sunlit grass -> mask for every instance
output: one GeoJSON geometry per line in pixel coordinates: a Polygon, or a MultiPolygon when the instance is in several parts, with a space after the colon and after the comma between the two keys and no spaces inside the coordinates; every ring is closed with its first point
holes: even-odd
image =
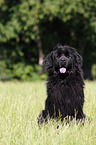
{"type": "Polygon", "coordinates": [[[85,84],[85,96],[84,113],[91,118],[91,121],[89,121],[88,116],[83,127],[80,123],[77,124],[74,119],[70,124],[62,124],[59,120],[58,122],[54,121],[51,120],[49,123],[44,125],[40,128],[37,125],[37,117],[40,112],[44,107],[44,103],[46,98],[46,86],[45,82],[32,82],[34,83],[28,82],[8,82],[4,83],[0,82],[0,145],[95,145],[96,143],[96,82],[90,82],[86,81],[85,84]],[[57,129],[58,124],[59,128],[57,129]]]}

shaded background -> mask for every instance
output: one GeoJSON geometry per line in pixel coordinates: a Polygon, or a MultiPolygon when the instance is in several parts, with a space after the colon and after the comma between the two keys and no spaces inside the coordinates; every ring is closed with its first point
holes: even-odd
{"type": "Polygon", "coordinates": [[[24,80],[31,80],[44,79],[46,75],[39,75],[42,71],[40,66],[41,66],[43,59],[53,48],[55,44],[61,43],[62,45],[66,44],[76,48],[79,53],[83,56],[84,64],[83,63],[84,77],[86,79],[96,79],[96,0],[57,0],[59,1],[53,0],[12,0],[0,0],[0,79],[3,80],[15,79],[24,80]]]}

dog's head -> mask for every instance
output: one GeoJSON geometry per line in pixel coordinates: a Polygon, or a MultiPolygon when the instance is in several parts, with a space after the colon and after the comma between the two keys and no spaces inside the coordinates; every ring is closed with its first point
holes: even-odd
{"type": "Polygon", "coordinates": [[[45,58],[43,63],[46,70],[49,72],[56,74],[60,74],[65,75],[65,74],[67,75],[71,73],[75,73],[76,71],[80,72],[81,71],[82,63],[82,56],[78,54],[76,50],[74,48],[67,46],[57,45],[53,50],[52,52],[48,54],[46,58],[45,58]]]}

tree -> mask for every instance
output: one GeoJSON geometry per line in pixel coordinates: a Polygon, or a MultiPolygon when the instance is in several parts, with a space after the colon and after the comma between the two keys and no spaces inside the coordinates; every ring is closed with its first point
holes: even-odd
{"type": "MultiPolygon", "coordinates": [[[[12,71],[14,69],[13,65],[20,63],[25,65],[23,66],[30,65],[34,66],[37,64],[41,65],[43,60],[43,56],[47,54],[53,47],[55,45],[58,43],[67,44],[77,48],[79,52],[83,55],[84,61],[84,67],[85,73],[87,70],[88,76],[91,71],[91,67],[94,62],[96,59],[96,7],[95,2],[96,4],[96,0],[86,0],[88,1],[80,0],[57,0],[59,1],[53,0],[21,0],[23,1],[17,0],[12,1],[10,0],[2,0],[4,1],[0,1],[0,46],[2,49],[2,58],[1,56],[2,61],[6,64],[4,68],[4,69],[12,71]]],[[[36,73],[35,69],[33,69],[36,73]]]]}
{"type": "MultiPolygon", "coordinates": [[[[42,44],[41,40],[40,33],[39,21],[38,20],[37,29],[37,44],[39,52],[39,65],[42,66],[43,60],[43,56],[44,56],[42,48],[42,44]]],[[[41,8],[42,10],[41,5],[43,1],[41,0],[37,0],[37,2],[40,8],[38,10],[38,14],[37,19],[39,19],[39,15],[41,8]]],[[[41,72],[42,71],[38,72],[41,73],[41,72]]]]}

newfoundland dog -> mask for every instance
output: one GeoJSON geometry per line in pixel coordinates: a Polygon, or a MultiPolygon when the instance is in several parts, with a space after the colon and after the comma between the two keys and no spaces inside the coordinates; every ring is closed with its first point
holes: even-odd
{"type": "Polygon", "coordinates": [[[74,48],[67,46],[63,46],[58,44],[53,50],[52,52],[48,54],[43,63],[46,71],[48,71],[47,91],[47,97],[45,105],[45,109],[41,112],[38,118],[38,124],[40,124],[44,122],[46,122],[50,119],[59,118],[59,116],[62,120],[67,117],[68,119],[70,116],[71,120],[73,118],[80,119],[85,118],[85,114],[83,112],[84,96],[84,92],[83,90],[84,86],[82,70],[82,59],[81,55],[77,53],[77,52],[74,48]]]}

